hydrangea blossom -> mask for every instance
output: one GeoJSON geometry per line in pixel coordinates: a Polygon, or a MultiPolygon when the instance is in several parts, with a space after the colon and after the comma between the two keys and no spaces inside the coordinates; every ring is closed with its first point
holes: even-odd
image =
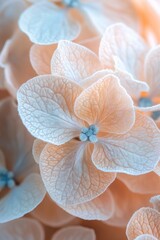
{"type": "Polygon", "coordinates": [[[99,2],[95,1],[87,0],[69,0],[57,1],[55,0],[51,1],[45,0],[43,1],[34,1],[34,4],[24,11],[21,16],[19,21],[19,25],[22,31],[28,35],[32,42],[45,45],[56,43],[60,40],[64,39],[71,40],[75,39],[79,35],[80,31],[80,26],[78,22],[81,22],[82,16],[85,18],[85,22],[90,22],[89,28],[95,27],[95,29],[102,34],[105,28],[112,23],[118,21],[116,20],[126,22],[133,26],[137,25],[136,18],[136,13],[132,4],[127,0],[120,0],[108,1],[100,0],[99,2]],[[125,14],[121,14],[121,12],[125,12],[125,14]]]}
{"type": "Polygon", "coordinates": [[[60,76],[48,75],[50,76],[40,76],[32,79],[22,86],[18,92],[19,112],[23,122],[31,134],[43,141],[48,142],[40,155],[40,161],[39,163],[42,177],[45,184],[46,188],[53,200],[62,205],[72,205],[82,203],[93,199],[105,191],[115,178],[115,172],[123,172],[136,175],[151,171],[155,166],[159,159],[159,132],[152,120],[136,112],[136,118],[132,100],[120,83],[118,78],[112,75],[108,75],[98,80],[88,88],[84,89],[76,83],[60,76]],[[136,146],[136,154],[132,151],[136,146]]]}
{"type": "Polygon", "coordinates": [[[7,98],[0,103],[0,223],[6,222],[20,217],[27,213],[31,211],[41,202],[44,197],[46,192],[37,168],[32,156],[32,150],[33,138],[31,137],[23,126],[20,120],[18,115],[16,106],[13,100],[7,98]]]}

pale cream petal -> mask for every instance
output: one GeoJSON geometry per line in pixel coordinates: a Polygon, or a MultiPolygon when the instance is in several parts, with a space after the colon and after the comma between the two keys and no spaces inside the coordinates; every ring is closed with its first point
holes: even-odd
{"type": "Polygon", "coordinates": [[[81,124],[77,117],[75,116],[74,111],[74,104],[75,100],[82,90],[80,86],[75,83],[64,78],[63,77],[47,75],[44,75],[33,78],[19,88],[17,96],[18,102],[18,110],[24,125],[25,125],[30,133],[35,137],[43,141],[48,142],[59,145],[64,143],[75,137],[79,136],[81,128],[81,124]]]}
{"type": "Polygon", "coordinates": [[[73,81],[77,82],[81,82],[84,78],[88,77],[94,73],[95,72],[102,69],[102,67],[98,58],[95,53],[81,45],[68,41],[60,41],[58,45],[58,47],[54,53],[51,62],[51,70],[53,75],[57,74],[58,75],[65,77],[73,81]]]}
{"type": "Polygon", "coordinates": [[[160,195],[159,195],[152,197],[150,200],[150,201],[153,205],[153,206],[160,214],[160,195]]]}
{"type": "Polygon", "coordinates": [[[77,116],[82,119],[88,122],[89,125],[95,124],[99,129],[100,133],[101,131],[120,134],[127,132],[133,125],[135,120],[135,113],[132,100],[123,87],[120,85],[119,80],[116,76],[112,75],[108,75],[93,84],[88,88],[83,91],[76,100],[74,109],[77,116]]]}
{"type": "Polygon", "coordinates": [[[40,163],[39,161],[41,175],[46,188],[50,196],[57,204],[64,205],[73,205],[83,203],[87,201],[91,200],[103,193],[107,188],[115,179],[115,173],[104,173],[96,169],[92,163],[91,158],[91,153],[90,144],[83,143],[79,141],[71,141],[63,145],[59,146],[48,144],[46,146],[43,150],[40,157],[40,163]]]}
{"type": "Polygon", "coordinates": [[[96,240],[96,236],[95,235],[94,230],[87,228],[86,228],[79,226],[73,226],[69,227],[63,228],[62,229],[56,232],[53,236],[52,240],[83,240],[81,239],[88,240],[96,240]]]}
{"type": "Polygon", "coordinates": [[[6,223],[0,224],[0,228],[1,236],[0,235],[1,240],[21,240],[19,239],[28,240],[44,240],[45,238],[44,234],[44,230],[41,224],[37,221],[33,219],[24,217],[25,218],[23,218],[6,223]]]}
{"type": "Polygon", "coordinates": [[[35,161],[37,162],[35,163],[39,163],[40,155],[46,144],[46,142],[41,141],[43,140],[35,139],[33,143],[32,153],[35,161]]]}
{"type": "Polygon", "coordinates": [[[127,233],[128,240],[133,240],[138,236],[144,234],[148,234],[158,239],[160,239],[160,215],[158,212],[151,208],[142,208],[140,209],[134,213],[127,226],[126,235],[127,233]]]}

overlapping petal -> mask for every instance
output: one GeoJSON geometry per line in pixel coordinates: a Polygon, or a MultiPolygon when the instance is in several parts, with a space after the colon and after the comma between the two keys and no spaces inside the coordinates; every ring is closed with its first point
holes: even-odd
{"type": "Polygon", "coordinates": [[[41,222],[49,226],[54,227],[60,227],[64,225],[69,223],[74,220],[74,216],[71,215],[66,212],[55,203],[48,195],[47,193],[45,197],[43,200],[38,206],[38,207],[31,212],[32,215],[41,222]]]}
{"type": "Polygon", "coordinates": [[[39,163],[40,155],[42,151],[47,143],[42,141],[43,140],[35,139],[33,145],[32,152],[34,159],[36,162],[37,163],[39,163]]]}
{"type": "Polygon", "coordinates": [[[106,220],[110,218],[113,214],[115,206],[114,205],[114,200],[111,193],[109,189],[106,190],[106,191],[99,196],[92,200],[87,202],[76,205],[66,206],[61,206],[64,210],[73,215],[82,219],[89,220],[106,220]]]}
{"type": "Polygon", "coordinates": [[[153,206],[160,214],[160,195],[159,195],[152,197],[150,200],[150,201],[153,205],[153,206]]]}
{"type": "Polygon", "coordinates": [[[117,177],[121,181],[127,186],[130,191],[141,194],[158,194],[160,191],[160,180],[159,176],[157,176],[155,172],[151,172],[147,174],[138,175],[140,176],[135,176],[124,174],[118,174],[117,177]]]}
{"type": "Polygon", "coordinates": [[[16,240],[20,239],[27,240],[34,240],[38,239],[39,240],[43,240],[45,239],[44,235],[44,231],[40,223],[37,221],[33,219],[23,217],[25,218],[23,218],[6,223],[0,224],[1,240],[16,240]]]}
{"type": "Polygon", "coordinates": [[[4,197],[0,200],[0,223],[11,221],[11,220],[19,218],[23,216],[27,213],[33,210],[43,199],[46,193],[41,178],[38,174],[30,174],[20,185],[15,187],[4,197]]]}
{"type": "Polygon", "coordinates": [[[117,23],[107,28],[106,31],[103,36],[100,44],[99,53],[100,60],[106,67],[113,68],[114,66],[114,56],[118,57],[124,65],[127,72],[131,73],[135,77],[139,76],[142,69],[142,65],[144,56],[146,54],[147,48],[142,38],[131,29],[125,25],[121,23],[117,23]]]}
{"type": "Polygon", "coordinates": [[[35,77],[22,86],[19,90],[17,96],[19,113],[21,117],[24,124],[32,135],[44,141],[59,145],[64,143],[75,137],[78,137],[80,132],[81,126],[77,118],[74,113],[74,104],[75,100],[82,90],[80,86],[75,83],[68,80],[62,77],[47,75],[35,77]]]}
{"type": "Polygon", "coordinates": [[[135,115],[132,101],[130,97],[126,92],[124,88],[120,84],[118,78],[113,75],[108,75],[95,83],[88,88],[83,91],[80,96],[76,99],[75,106],[75,112],[77,116],[86,121],[90,124],[95,124],[99,129],[101,131],[120,134],[127,132],[133,125],[135,120],[135,115]]]}
{"type": "Polygon", "coordinates": [[[159,239],[160,237],[160,215],[156,210],[149,208],[142,208],[133,214],[133,215],[128,224],[126,232],[128,239],[129,240],[133,240],[140,235],[147,234],[153,236],[153,239],[159,239]]]}
{"type": "Polygon", "coordinates": [[[83,240],[81,239],[90,240],[96,240],[96,236],[95,235],[94,230],[87,228],[86,228],[79,226],[70,226],[72,227],[67,227],[60,230],[56,232],[53,236],[52,240],[72,240],[70,239],[79,240],[83,240]]]}
{"type": "Polygon", "coordinates": [[[138,113],[137,112],[135,123],[131,130],[126,133],[122,135],[112,134],[107,134],[99,140],[99,142],[94,147],[92,158],[93,162],[97,168],[103,171],[119,172],[134,175],[138,175],[146,173],[152,171],[155,167],[159,159],[160,149],[159,150],[160,138],[160,134],[157,127],[151,119],[138,113]]]}
{"type": "Polygon", "coordinates": [[[95,72],[102,69],[101,63],[100,62],[97,56],[91,51],[83,46],[80,45],[72,42],[66,41],[60,41],[58,45],[58,47],[54,53],[51,62],[51,70],[53,75],[56,74],[64,77],[74,81],[79,82],[93,74],[95,72]]]}
{"type": "Polygon", "coordinates": [[[77,141],[72,141],[60,146],[48,144],[46,146],[43,150],[40,156],[40,162],[39,162],[41,174],[43,180],[46,188],[51,198],[61,205],[71,205],[83,203],[93,199],[105,191],[110,184],[114,181],[115,177],[115,173],[104,173],[96,169],[92,163],[91,158],[91,150],[89,146],[84,143],[77,141]]]}
{"type": "Polygon", "coordinates": [[[78,23],[71,18],[67,10],[68,9],[61,9],[54,4],[50,2],[39,2],[41,3],[34,4],[23,12],[19,20],[19,26],[21,30],[27,34],[32,42],[43,45],[47,45],[51,44],[56,43],[60,40],[66,39],[71,40],[77,37],[80,31],[80,28],[78,23]]]}

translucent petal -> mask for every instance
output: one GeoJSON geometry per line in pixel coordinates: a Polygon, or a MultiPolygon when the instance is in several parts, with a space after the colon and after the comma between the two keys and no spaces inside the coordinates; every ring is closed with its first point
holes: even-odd
{"type": "Polygon", "coordinates": [[[65,9],[61,9],[52,3],[48,2],[39,2],[41,3],[34,4],[21,14],[21,16],[19,20],[19,26],[21,30],[27,34],[32,42],[43,45],[47,45],[52,44],[64,39],[71,40],[77,37],[80,31],[80,29],[79,24],[71,19],[67,10],[65,9]]]}

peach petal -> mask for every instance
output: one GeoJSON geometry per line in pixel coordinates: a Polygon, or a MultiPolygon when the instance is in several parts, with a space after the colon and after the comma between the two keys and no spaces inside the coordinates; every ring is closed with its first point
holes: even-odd
{"type": "Polygon", "coordinates": [[[86,121],[87,121],[89,125],[94,124],[98,126],[100,131],[115,133],[119,133],[121,134],[126,132],[133,126],[135,119],[135,114],[132,100],[125,90],[120,84],[118,78],[113,75],[109,75],[96,82],[88,88],[84,90],[76,100],[74,109],[77,116],[86,121]]]}
{"type": "Polygon", "coordinates": [[[100,138],[98,143],[94,145],[94,150],[92,156],[92,160],[96,167],[100,170],[108,172],[118,172],[125,173],[133,175],[138,175],[150,172],[154,169],[156,165],[159,160],[160,150],[159,146],[160,142],[160,135],[159,131],[157,127],[152,119],[137,113],[135,123],[131,130],[124,134],[116,135],[118,134],[104,134],[104,136],[100,138]]]}
{"type": "Polygon", "coordinates": [[[16,97],[16,93],[21,84],[25,82],[32,77],[36,75],[32,67],[31,66],[29,58],[29,51],[31,46],[31,42],[28,39],[22,32],[18,31],[13,35],[13,37],[6,42],[1,53],[1,65],[2,63],[4,67],[5,77],[6,81],[5,84],[7,88],[14,97],[16,97]]]}
{"type": "Polygon", "coordinates": [[[96,236],[95,235],[94,230],[87,228],[79,226],[74,226],[72,227],[73,226],[69,227],[63,228],[62,229],[56,232],[53,236],[52,240],[72,240],[70,239],[79,240],[83,240],[81,239],[90,240],[96,240],[96,236]]]}
{"type": "Polygon", "coordinates": [[[35,139],[33,145],[32,152],[34,159],[36,162],[37,163],[39,163],[40,155],[42,151],[46,145],[46,142],[44,142],[38,139],[35,139]]]}
{"type": "Polygon", "coordinates": [[[114,66],[114,56],[118,57],[122,62],[124,65],[127,72],[131,73],[134,77],[136,76],[138,77],[140,72],[142,71],[142,66],[144,55],[145,53],[146,55],[147,48],[142,38],[131,29],[125,25],[121,23],[117,23],[113,25],[109,27],[108,27],[102,38],[100,45],[99,52],[100,60],[106,67],[113,68],[114,66]]]}
{"type": "Polygon", "coordinates": [[[37,221],[36,220],[24,217],[24,218],[19,219],[11,222],[0,224],[1,240],[16,240],[20,239],[27,240],[34,240],[38,239],[39,240],[43,240],[45,239],[44,235],[44,231],[40,223],[37,221]]]}
{"type": "Polygon", "coordinates": [[[56,44],[47,46],[39,45],[35,44],[31,47],[30,52],[30,59],[32,66],[38,75],[48,74],[52,73],[51,72],[50,64],[52,56],[57,46],[56,44]]]}
{"type": "Polygon", "coordinates": [[[151,195],[147,194],[139,194],[131,192],[123,183],[117,180],[112,183],[109,188],[112,194],[113,198],[115,202],[115,206],[114,213],[110,219],[106,221],[105,222],[109,225],[119,227],[126,227],[126,225],[131,217],[133,213],[141,207],[148,206],[152,204],[149,204],[149,200],[151,197],[151,195]]]}
{"type": "Polygon", "coordinates": [[[150,95],[151,97],[155,97],[159,95],[160,89],[160,67],[159,69],[160,61],[160,46],[155,46],[157,47],[152,48],[148,53],[145,60],[145,80],[148,84],[150,87],[150,95]]]}
{"type": "Polygon", "coordinates": [[[153,206],[160,214],[160,195],[159,195],[152,197],[150,200],[150,201],[153,205],[153,206]]]}
{"type": "Polygon", "coordinates": [[[40,177],[39,174],[30,174],[21,184],[15,187],[4,197],[0,200],[0,223],[4,223],[21,217],[25,215],[27,213],[31,211],[42,201],[44,197],[46,192],[44,186],[40,177]]]}
{"type": "Polygon", "coordinates": [[[83,46],[77,44],[72,42],[66,41],[60,41],[58,45],[58,47],[54,53],[51,62],[51,71],[54,76],[56,74],[65,77],[73,81],[77,82],[81,82],[84,78],[88,77],[94,73],[95,72],[102,69],[102,67],[97,56],[91,51],[83,46]]]}
{"type": "Polygon", "coordinates": [[[127,186],[129,190],[136,193],[145,194],[158,194],[160,191],[160,180],[159,176],[155,175],[157,174],[153,172],[151,172],[147,174],[143,174],[139,176],[133,176],[125,174],[118,174],[117,177],[121,181],[127,186]]]}
{"type": "Polygon", "coordinates": [[[0,7],[0,17],[1,21],[0,22],[0,51],[1,51],[4,44],[7,39],[9,39],[17,28],[17,21],[22,11],[25,9],[26,5],[24,1],[18,0],[4,0],[6,1],[1,0],[0,7]],[[16,8],[16,12],[15,10],[16,8]]]}
{"type": "Polygon", "coordinates": [[[64,205],[73,205],[83,203],[89,201],[93,199],[105,191],[110,184],[114,181],[115,177],[115,173],[104,173],[100,171],[95,168],[91,161],[91,152],[90,145],[77,141],[72,141],[60,146],[48,144],[46,146],[43,150],[41,154],[39,163],[40,167],[41,175],[46,188],[50,196],[57,204],[64,205]]]}
{"type": "Polygon", "coordinates": [[[38,206],[38,207],[31,212],[32,215],[41,222],[45,224],[46,225],[53,227],[60,227],[70,222],[74,219],[74,216],[71,215],[66,212],[61,208],[52,200],[51,199],[47,193],[45,197],[43,200],[38,206]]]}
{"type": "Polygon", "coordinates": [[[106,220],[110,218],[113,214],[114,210],[114,200],[110,191],[107,189],[106,191],[99,196],[92,200],[91,201],[76,205],[68,206],[64,206],[66,207],[61,206],[64,210],[73,215],[82,219],[89,220],[106,220]]]}
{"type": "Polygon", "coordinates": [[[37,138],[43,141],[48,142],[59,145],[64,143],[75,137],[79,136],[82,123],[77,118],[74,113],[74,104],[75,100],[82,90],[80,86],[75,83],[68,80],[62,77],[56,76],[47,75],[44,75],[33,78],[22,86],[18,91],[17,97],[18,101],[18,107],[19,113],[22,119],[23,123],[31,134],[37,138]]]}
{"type": "Polygon", "coordinates": [[[158,239],[160,239],[160,214],[156,211],[154,209],[148,208],[142,208],[140,209],[134,213],[127,226],[126,232],[128,239],[129,240],[133,240],[140,235],[144,234],[148,234],[158,239]]]}

